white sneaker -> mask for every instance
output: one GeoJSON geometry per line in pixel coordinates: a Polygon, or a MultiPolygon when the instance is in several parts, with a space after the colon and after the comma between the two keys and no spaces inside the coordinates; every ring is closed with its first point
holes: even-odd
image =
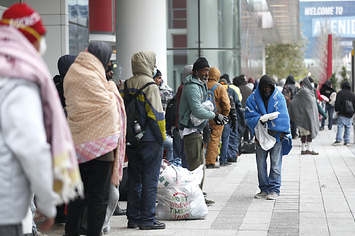
{"type": "Polygon", "coordinates": [[[254,198],[258,199],[265,198],[266,198],[266,197],[268,194],[266,192],[262,191],[261,192],[256,194],[255,196],[254,194],[254,198]]]}
{"type": "Polygon", "coordinates": [[[280,196],[275,192],[271,192],[267,195],[266,199],[267,197],[267,200],[275,200],[280,196]]]}

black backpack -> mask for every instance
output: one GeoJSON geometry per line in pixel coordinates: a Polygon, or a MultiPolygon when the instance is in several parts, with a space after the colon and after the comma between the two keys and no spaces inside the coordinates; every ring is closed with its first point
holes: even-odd
{"type": "Polygon", "coordinates": [[[133,94],[129,93],[127,86],[127,79],[124,83],[124,95],[123,99],[124,101],[127,119],[126,130],[126,143],[128,147],[136,147],[140,144],[141,140],[142,139],[145,132],[145,127],[147,123],[143,126],[142,122],[141,117],[136,107],[136,100],[137,96],[141,93],[143,89],[152,84],[157,84],[154,82],[149,82],[146,84],[135,93],[133,94]],[[142,132],[136,133],[135,126],[137,126],[137,122],[140,127],[141,131],[142,132]]]}
{"type": "Polygon", "coordinates": [[[345,103],[345,114],[351,115],[354,114],[353,104],[350,100],[346,100],[345,103]]]}
{"type": "Polygon", "coordinates": [[[178,105],[177,94],[171,99],[170,99],[167,105],[165,115],[165,120],[168,125],[175,126],[175,122],[177,117],[178,111],[178,105]]]}

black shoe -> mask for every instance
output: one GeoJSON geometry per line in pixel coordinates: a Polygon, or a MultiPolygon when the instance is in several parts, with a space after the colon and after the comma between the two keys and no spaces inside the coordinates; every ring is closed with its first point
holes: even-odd
{"type": "Polygon", "coordinates": [[[209,164],[205,166],[207,167],[205,168],[210,169],[218,168],[220,167],[213,164],[209,164]]]}
{"type": "Polygon", "coordinates": [[[140,225],[134,223],[128,222],[127,224],[127,228],[136,228],[140,225]]]}
{"type": "Polygon", "coordinates": [[[140,231],[141,230],[150,230],[165,229],[165,223],[164,223],[157,221],[152,224],[154,225],[148,226],[143,225],[139,226],[140,231]]]}
{"type": "Polygon", "coordinates": [[[220,166],[228,166],[232,165],[232,164],[228,162],[223,162],[225,163],[220,163],[220,166]]]}
{"type": "Polygon", "coordinates": [[[87,235],[87,229],[81,226],[80,226],[79,230],[79,234],[82,235],[87,235]]]}
{"type": "Polygon", "coordinates": [[[210,206],[214,204],[215,202],[215,201],[207,199],[208,198],[205,198],[205,202],[207,206],[210,206]]]}
{"type": "Polygon", "coordinates": [[[320,127],[319,129],[320,131],[324,130],[324,127],[320,127]]]}
{"type": "Polygon", "coordinates": [[[207,195],[207,193],[205,192],[203,192],[203,196],[206,197],[207,195]]]}
{"type": "Polygon", "coordinates": [[[114,216],[121,215],[126,215],[126,209],[122,209],[118,207],[120,206],[117,206],[113,214],[114,216]]]}
{"type": "Polygon", "coordinates": [[[237,159],[235,158],[228,157],[227,160],[227,162],[237,162],[237,159]]]}

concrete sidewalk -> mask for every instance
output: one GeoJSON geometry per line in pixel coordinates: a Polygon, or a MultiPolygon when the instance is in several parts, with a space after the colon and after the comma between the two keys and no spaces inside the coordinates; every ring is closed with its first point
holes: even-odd
{"type": "MultiPolygon", "coordinates": [[[[320,236],[330,235],[355,236],[355,156],[351,150],[355,150],[355,145],[347,146],[334,146],[330,145],[335,141],[335,130],[325,130],[319,132],[318,136],[313,142],[313,149],[321,154],[317,156],[307,155],[300,155],[301,147],[299,139],[294,140],[294,146],[289,155],[283,157],[281,196],[275,201],[252,198],[259,191],[258,189],[255,154],[243,154],[236,163],[229,167],[222,167],[218,169],[207,169],[204,191],[208,192],[208,199],[215,200],[215,204],[209,208],[209,214],[205,220],[177,221],[162,221],[167,225],[165,230],[146,231],[126,228],[127,220],[125,216],[113,216],[111,223],[111,230],[107,235],[227,235],[248,236],[285,235],[320,236]]],[[[55,226],[49,236],[58,236],[64,234],[64,226],[55,226]]],[[[121,202],[121,207],[125,207],[127,202],[121,202]]]]}

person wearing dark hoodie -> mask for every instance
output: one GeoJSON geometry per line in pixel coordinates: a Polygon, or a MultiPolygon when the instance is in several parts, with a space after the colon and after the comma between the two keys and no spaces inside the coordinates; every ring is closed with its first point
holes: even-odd
{"type": "Polygon", "coordinates": [[[342,86],[342,90],[337,93],[335,104],[335,111],[336,111],[338,115],[337,122],[337,130],[336,139],[333,145],[340,145],[342,142],[342,135],[343,127],[345,127],[344,136],[343,135],[344,141],[344,145],[349,145],[350,143],[350,133],[351,129],[352,121],[351,119],[354,114],[355,108],[355,96],[354,92],[351,91],[350,83],[348,81],[344,81],[341,86],[342,86]]]}
{"type": "MultiPolygon", "coordinates": [[[[295,95],[296,95],[299,90],[295,83],[297,83],[292,75],[289,75],[286,80],[285,85],[284,85],[282,93],[285,94],[286,89],[287,90],[291,92],[291,95],[290,100],[292,100],[295,95]]],[[[297,132],[297,126],[294,121],[291,120],[291,134],[293,139],[295,139],[298,137],[297,132]]]]}
{"type": "MultiPolygon", "coordinates": [[[[330,96],[335,92],[336,94],[336,90],[332,87],[332,84],[330,80],[327,80],[322,86],[320,90],[320,94],[326,96],[329,100],[326,104],[325,108],[325,112],[328,113],[328,129],[330,130],[332,129],[333,115],[334,109],[334,105],[331,105],[330,96]]],[[[325,120],[325,118],[322,118],[320,130],[324,130],[325,120]]]]}
{"type": "Polygon", "coordinates": [[[76,57],[75,55],[64,55],[59,58],[57,65],[59,73],[59,75],[56,75],[53,79],[54,82],[58,91],[59,96],[63,107],[64,108],[66,107],[64,93],[63,85],[64,81],[64,78],[67,72],[70,67],[74,62],[76,57]]]}
{"type": "Polygon", "coordinates": [[[302,81],[302,86],[300,90],[291,101],[288,108],[290,119],[294,121],[296,125],[299,125],[299,130],[301,137],[302,146],[301,155],[318,155],[319,153],[315,152],[312,148],[312,140],[317,136],[319,129],[319,118],[316,98],[316,94],[311,84],[309,76],[302,81]],[[305,148],[307,144],[307,149],[305,148]]]}
{"type": "Polygon", "coordinates": [[[259,140],[256,139],[256,158],[258,175],[258,179],[260,192],[253,197],[258,198],[267,198],[267,200],[276,200],[280,194],[282,156],[288,154],[292,147],[292,139],[290,139],[290,132],[289,117],[285,99],[278,89],[275,89],[275,81],[268,75],[263,75],[257,88],[249,97],[246,102],[245,121],[254,134],[255,129],[259,122],[263,124],[267,123],[268,130],[268,134],[274,137],[276,142],[270,149],[264,150],[260,144],[259,140]],[[261,121],[261,116],[279,111],[277,118],[270,119],[264,122],[261,121]],[[267,162],[267,157],[270,153],[270,173],[268,173],[267,162]]]}
{"type": "MultiPolygon", "coordinates": [[[[218,81],[221,75],[219,69],[215,67],[211,67],[209,72],[209,76],[207,84],[208,89],[211,91],[213,90],[215,101],[215,112],[224,116],[228,116],[230,111],[230,100],[227,91],[225,87],[218,83],[218,81]]],[[[221,137],[223,131],[224,125],[218,125],[212,120],[208,122],[212,130],[210,142],[208,143],[206,157],[206,168],[216,168],[216,159],[218,155],[218,148],[221,137]]],[[[224,166],[231,165],[226,158],[220,161],[220,166],[224,166]]]]}

